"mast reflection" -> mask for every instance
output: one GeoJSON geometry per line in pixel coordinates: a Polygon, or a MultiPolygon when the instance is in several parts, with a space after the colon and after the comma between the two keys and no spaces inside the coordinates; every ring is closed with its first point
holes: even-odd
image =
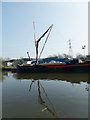
{"type": "MultiPolygon", "coordinates": [[[[39,80],[37,81],[38,85],[38,103],[42,105],[42,106],[45,108],[40,111],[43,112],[46,110],[50,113],[53,117],[58,118],[57,115],[57,114],[53,105],[49,98],[48,99],[47,93],[46,93],[44,88],[39,80]],[[45,101],[45,99],[44,101],[41,95],[41,87],[43,91],[43,96],[44,94],[49,104],[48,106],[45,101]],[[51,108],[49,106],[50,104],[51,108]]],[[[31,91],[32,85],[34,82],[34,80],[31,80],[31,82],[30,86],[29,91],[31,91]]]]}

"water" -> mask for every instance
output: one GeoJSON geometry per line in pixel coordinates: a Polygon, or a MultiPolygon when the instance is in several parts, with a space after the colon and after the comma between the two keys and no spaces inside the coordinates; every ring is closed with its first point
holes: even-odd
{"type": "Polygon", "coordinates": [[[8,72],[4,72],[2,78],[2,112],[3,118],[88,118],[88,74],[37,74],[32,73],[34,74],[27,73],[29,74],[24,74],[8,72]]]}

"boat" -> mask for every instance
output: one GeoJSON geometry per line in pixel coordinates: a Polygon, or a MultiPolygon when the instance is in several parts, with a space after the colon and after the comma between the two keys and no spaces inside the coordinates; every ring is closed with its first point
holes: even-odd
{"type": "Polygon", "coordinates": [[[37,64],[33,65],[18,65],[17,67],[18,71],[27,72],[31,72],[34,73],[32,72],[36,73],[41,72],[45,73],[43,72],[48,73],[54,73],[52,72],[60,73],[58,72],[63,73],[63,72],[68,73],[74,73],[72,72],[81,73],[89,73],[90,71],[90,62],[86,62],[84,63],[70,64],[65,64],[67,63],[63,64],[62,63],[60,64],[55,64],[57,63],[53,64],[41,64],[35,65],[37,64]]]}
{"type": "Polygon", "coordinates": [[[78,59],[74,59],[71,61],[69,60],[63,63],[40,63],[38,62],[44,49],[45,45],[50,34],[51,30],[53,26],[53,24],[44,32],[40,38],[36,41],[35,30],[35,24],[33,21],[34,34],[34,38],[36,50],[36,63],[33,63],[33,62],[30,57],[29,52],[27,52],[27,54],[31,62],[31,64],[27,64],[17,65],[17,70],[20,72],[24,72],[39,73],[43,73],[41,72],[46,73],[55,73],[53,72],[58,73],[62,73],[62,72],[66,73],[70,72],[68,73],[76,73],[74,72],[79,73],[89,73],[90,71],[90,60],[87,60],[82,63],[79,62],[78,59]],[[40,53],[39,58],[38,55],[38,49],[39,43],[41,40],[46,34],[47,33],[48,33],[44,44],[40,53]]]}

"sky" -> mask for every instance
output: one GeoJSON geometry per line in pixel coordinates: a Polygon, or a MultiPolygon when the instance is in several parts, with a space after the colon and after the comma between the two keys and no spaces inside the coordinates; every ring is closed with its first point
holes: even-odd
{"type": "MultiPolygon", "coordinates": [[[[84,55],[84,50],[82,49],[82,45],[86,45],[85,54],[88,54],[88,2],[3,2],[2,5],[2,57],[5,58],[14,58],[27,57],[27,51],[29,51],[31,57],[35,57],[35,47],[34,38],[33,21],[35,22],[35,26],[36,38],[37,39],[44,33],[51,24],[53,24],[53,27],[47,42],[44,50],[41,57],[48,57],[49,55],[60,54],[66,53],[67,55],[69,52],[69,39],[71,40],[72,50],[73,57],[80,53],[84,55]]],[[[40,42],[39,45],[39,54],[45,40],[46,35],[40,42]]]]}

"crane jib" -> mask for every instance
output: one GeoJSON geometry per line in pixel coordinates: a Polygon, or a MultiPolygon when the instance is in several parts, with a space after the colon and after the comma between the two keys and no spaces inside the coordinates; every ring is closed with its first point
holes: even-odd
{"type": "Polygon", "coordinates": [[[47,32],[48,32],[51,27],[52,29],[53,23],[46,31],[37,41],[38,43],[41,39],[42,38],[43,38],[47,32]]]}

